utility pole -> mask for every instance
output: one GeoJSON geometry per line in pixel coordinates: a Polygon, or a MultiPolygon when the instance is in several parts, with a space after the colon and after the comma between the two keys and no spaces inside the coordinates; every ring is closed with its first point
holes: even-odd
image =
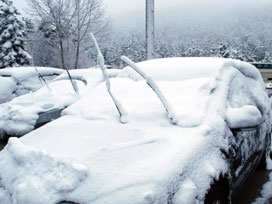
{"type": "Polygon", "coordinates": [[[154,0],[146,0],[146,53],[147,59],[153,59],[154,57],[154,0]]]}

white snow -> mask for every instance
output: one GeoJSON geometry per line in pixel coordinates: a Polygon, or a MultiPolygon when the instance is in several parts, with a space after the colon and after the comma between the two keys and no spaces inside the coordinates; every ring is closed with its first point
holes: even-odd
{"type": "MultiPolygon", "coordinates": [[[[3,103],[9,101],[13,98],[30,92],[35,91],[44,86],[44,84],[38,76],[38,74],[35,70],[34,67],[12,67],[14,68],[9,68],[1,69],[0,72],[0,85],[1,83],[0,90],[0,103],[3,103]]],[[[51,68],[37,67],[37,69],[41,75],[46,79],[44,80],[50,81],[54,78],[59,75],[63,72],[63,70],[54,68],[51,68]]]]}
{"type": "Polygon", "coordinates": [[[159,88],[152,78],[146,75],[135,63],[125,56],[122,56],[121,59],[128,64],[132,68],[141,76],[146,80],[146,82],[158,97],[159,101],[160,100],[166,111],[169,119],[170,119],[173,124],[178,124],[179,121],[177,120],[176,115],[172,107],[167,100],[164,95],[159,88]]]}
{"type": "MultiPolygon", "coordinates": [[[[36,71],[35,71],[34,67],[14,67],[10,68],[0,69],[0,75],[9,75],[15,78],[19,81],[23,81],[31,77],[38,76],[36,71]]],[[[55,68],[41,67],[36,67],[41,75],[44,76],[58,75],[64,72],[64,70],[55,68]]]]}
{"type": "Polygon", "coordinates": [[[230,128],[241,128],[258,126],[262,121],[262,116],[260,112],[255,106],[251,105],[247,105],[240,108],[235,108],[229,107],[227,108],[226,117],[227,122],[230,128]]]}
{"type": "Polygon", "coordinates": [[[10,78],[2,77],[0,75],[0,103],[3,103],[8,101],[12,99],[13,97],[14,92],[17,90],[17,86],[15,82],[11,79],[10,78]]]}
{"type": "MultiPolygon", "coordinates": [[[[42,127],[31,132],[20,139],[14,140],[0,153],[0,165],[6,168],[0,168],[0,199],[6,199],[5,203],[10,204],[15,198],[20,203],[32,203],[27,192],[36,192],[42,199],[35,203],[54,204],[58,200],[64,200],[82,203],[102,204],[124,203],[128,204],[151,203],[158,204],[170,202],[174,204],[181,203],[203,203],[204,197],[212,181],[228,171],[228,165],[220,149],[228,150],[228,137],[231,131],[226,131],[227,122],[245,121],[245,116],[257,116],[261,114],[266,123],[262,124],[261,135],[265,136],[270,120],[270,103],[259,72],[252,66],[246,63],[224,59],[194,58],[173,58],[154,60],[138,63],[139,67],[154,80],[175,111],[179,120],[183,127],[172,125],[168,120],[166,111],[151,88],[131,68],[126,68],[122,71],[110,74],[111,89],[114,95],[127,111],[127,124],[121,124],[114,104],[107,92],[107,88],[100,74],[90,88],[82,93],[82,97],[62,112],[62,117],[42,127]],[[50,155],[49,163],[58,159],[54,155],[66,159],[64,168],[69,170],[63,171],[50,164],[45,177],[40,176],[45,167],[44,155],[50,155]],[[69,174],[73,175],[68,186],[60,182],[55,186],[55,175],[61,174],[65,179],[69,174]],[[232,82],[239,85],[238,81],[248,80],[249,87],[232,86],[232,82]],[[78,168],[70,168],[75,162],[85,167],[83,173],[78,173],[78,168]],[[242,118],[233,118],[234,111],[243,112],[242,118]],[[21,192],[22,177],[31,178],[29,182],[25,181],[21,192]],[[39,188],[32,183],[36,178],[39,188]],[[24,163],[14,162],[18,158],[24,163]],[[32,154],[36,155],[33,160],[24,158],[32,158],[32,154]],[[237,103],[237,98],[242,99],[241,103],[237,103]],[[238,97],[242,89],[243,97],[238,97]],[[16,149],[15,153],[9,149],[16,149]],[[29,154],[25,154],[26,149],[29,154]]],[[[89,76],[95,76],[95,72],[89,72],[89,76]]],[[[242,122],[245,126],[252,125],[246,122],[242,122]]]]}
{"type": "Polygon", "coordinates": [[[266,88],[267,88],[271,89],[272,87],[272,83],[270,82],[265,84],[266,88]]]}
{"type": "Polygon", "coordinates": [[[190,204],[195,203],[195,198],[197,195],[197,189],[196,185],[191,181],[192,180],[186,179],[181,186],[179,193],[176,197],[176,198],[175,202],[181,204],[190,204]]]}
{"type": "Polygon", "coordinates": [[[12,43],[9,41],[7,41],[7,42],[3,44],[3,47],[6,49],[10,49],[12,47],[12,43]]]}
{"type": "Polygon", "coordinates": [[[0,165],[2,170],[0,174],[1,182],[8,184],[3,187],[0,184],[0,203],[6,199],[10,199],[14,203],[34,204],[41,203],[56,203],[66,194],[72,191],[80,185],[88,176],[87,168],[82,165],[76,164],[64,158],[59,158],[53,155],[50,155],[40,150],[24,145],[16,138],[11,138],[8,144],[3,152],[9,155],[8,156],[0,160],[0,165]],[[7,197],[1,197],[1,193],[8,196],[10,192],[15,193],[7,197]],[[34,191],[28,191],[29,187],[34,191]],[[38,171],[33,171],[34,168],[38,171]],[[61,192],[61,197],[59,193],[59,192],[61,192]]]}
{"type": "Polygon", "coordinates": [[[15,98],[9,102],[0,104],[0,138],[6,137],[7,135],[14,136],[21,136],[33,130],[40,113],[51,110],[56,109],[62,109],[70,105],[79,99],[80,95],[84,95],[83,93],[87,91],[97,84],[101,79],[101,73],[97,72],[97,70],[79,70],[77,71],[72,71],[72,76],[82,80],[77,80],[77,85],[79,89],[79,95],[75,93],[68,78],[66,73],[58,77],[52,82],[49,84],[51,90],[48,90],[46,86],[42,87],[40,90],[23,95],[19,97],[15,98]]]}
{"type": "MultiPolygon", "coordinates": [[[[6,103],[0,104],[0,137],[5,137],[6,134],[13,136],[20,136],[32,130],[33,130],[40,113],[57,108],[61,109],[71,104],[76,101],[79,97],[73,93],[73,90],[69,81],[65,80],[66,81],[58,81],[50,84],[54,91],[49,92],[46,86],[37,91],[29,93],[13,99],[12,101],[6,103]]],[[[85,84],[81,84],[82,88],[85,84]]]]}

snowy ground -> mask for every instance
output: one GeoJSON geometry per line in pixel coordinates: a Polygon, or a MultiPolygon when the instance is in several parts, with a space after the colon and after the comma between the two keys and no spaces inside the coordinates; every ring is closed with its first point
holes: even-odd
{"type": "Polygon", "coordinates": [[[254,202],[251,203],[254,204],[267,204],[271,203],[272,199],[272,171],[269,175],[269,180],[265,183],[260,191],[260,197],[256,198],[254,202]]]}
{"type": "MultiPolygon", "coordinates": [[[[272,202],[272,171],[270,171],[269,177],[267,182],[263,185],[262,189],[260,189],[260,197],[256,198],[254,202],[251,204],[268,204],[272,202]]],[[[271,144],[271,152],[272,150],[272,142],[271,144]]],[[[271,136],[272,138],[272,133],[271,136]]]]}

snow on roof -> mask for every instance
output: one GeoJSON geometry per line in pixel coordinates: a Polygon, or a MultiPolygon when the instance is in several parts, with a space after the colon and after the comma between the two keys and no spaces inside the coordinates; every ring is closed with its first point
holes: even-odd
{"type": "MultiPolygon", "coordinates": [[[[0,85],[1,83],[0,90],[0,103],[8,102],[9,101],[13,98],[30,92],[35,91],[42,87],[44,85],[43,81],[39,78],[38,74],[34,67],[12,67],[14,68],[9,68],[1,69],[0,72],[0,85]],[[12,88],[11,86],[12,83],[12,88]]],[[[50,81],[55,77],[63,72],[63,70],[54,68],[37,67],[38,72],[43,76],[46,81],[50,81]]]]}
{"type": "MultiPolygon", "coordinates": [[[[188,57],[183,58],[163,58],[150,60],[137,63],[138,66],[146,72],[146,74],[152,76],[153,80],[157,80],[176,81],[206,77],[213,78],[219,77],[220,73],[227,67],[232,67],[238,70],[245,75],[249,77],[253,78],[257,80],[261,80],[261,76],[258,70],[254,66],[247,63],[241,61],[222,58],[204,58],[188,57]]],[[[140,79],[139,75],[134,72],[131,68],[127,66],[120,74],[120,77],[124,76],[128,76],[135,79],[140,79]]]]}
{"type": "MultiPolygon", "coordinates": [[[[228,164],[222,157],[220,149],[228,149],[228,144],[225,138],[227,122],[226,111],[227,107],[239,108],[236,100],[230,105],[228,101],[230,89],[236,89],[231,84],[233,80],[248,83],[250,88],[257,86],[253,89],[244,89],[246,96],[250,95],[253,100],[247,105],[254,105],[261,109],[257,112],[249,107],[250,114],[261,114],[265,119],[270,113],[268,99],[264,94],[264,86],[259,74],[254,67],[246,63],[223,59],[199,58],[172,58],[154,60],[138,63],[141,69],[154,79],[175,110],[184,127],[172,125],[167,118],[165,110],[149,86],[128,68],[124,69],[121,73],[114,73],[110,79],[112,92],[126,110],[128,115],[128,123],[122,125],[118,119],[118,114],[107,92],[104,82],[97,83],[90,89],[75,103],[62,112],[64,116],[34,131],[19,139],[14,139],[0,154],[0,166],[6,166],[5,170],[0,169],[0,199],[12,194],[12,199],[18,203],[56,203],[61,200],[66,200],[81,203],[105,204],[120,203],[134,204],[145,203],[166,203],[170,200],[173,204],[178,203],[193,203],[196,196],[202,202],[212,180],[228,171],[228,164]],[[44,155],[49,155],[51,163],[55,164],[63,160],[79,164],[83,167],[86,177],[82,177],[82,173],[73,168],[63,175],[61,169],[56,170],[55,166],[43,164],[44,155]],[[73,190],[66,191],[67,178],[71,174],[74,182],[69,184],[73,190]],[[53,167],[53,173],[45,177],[39,172],[51,172],[53,167]],[[27,168],[29,160],[32,156],[31,165],[31,171],[27,168]],[[39,197],[32,197],[26,192],[31,192],[39,197]],[[27,154],[19,154],[15,150],[19,147],[18,152],[27,152],[27,154]],[[18,169],[13,174],[9,169],[18,169]],[[65,178],[62,183],[58,175],[65,178]],[[34,184],[38,181],[38,189],[34,184]],[[43,154],[36,154],[42,150],[43,154]],[[57,182],[58,189],[54,187],[57,182]]],[[[234,98],[243,89],[239,88],[231,93],[234,98]]],[[[71,169],[66,162],[62,165],[64,169],[71,169]]],[[[247,103],[245,97],[237,98],[247,103]]],[[[228,115],[231,119],[231,110],[228,115]]],[[[8,198],[6,204],[11,202],[8,198]]],[[[241,112],[247,112],[244,108],[241,112]]]]}
{"type": "MultiPolygon", "coordinates": [[[[14,67],[10,68],[5,68],[0,70],[0,76],[6,75],[7,76],[11,76],[15,78],[20,81],[23,81],[29,78],[34,76],[38,76],[38,74],[34,68],[35,67],[14,67]]],[[[64,72],[64,70],[55,68],[41,67],[36,67],[39,72],[42,76],[51,75],[58,75],[64,72]]]]}

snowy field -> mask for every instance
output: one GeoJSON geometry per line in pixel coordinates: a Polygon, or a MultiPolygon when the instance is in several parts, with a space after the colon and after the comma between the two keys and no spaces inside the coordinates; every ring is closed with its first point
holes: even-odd
{"type": "MultiPolygon", "coordinates": [[[[126,123],[120,123],[120,116],[108,93],[100,71],[80,73],[78,77],[89,76],[88,85],[79,86],[79,90],[83,90],[73,103],[62,112],[62,117],[20,138],[11,138],[4,150],[0,151],[0,202],[7,204],[15,203],[34,204],[54,204],[64,200],[80,203],[106,204],[121,203],[131,204],[148,203],[160,204],[165,203],[182,204],[203,203],[205,196],[212,182],[228,172],[228,163],[221,151],[229,152],[229,139],[232,134],[229,128],[246,127],[260,125],[260,139],[264,139],[271,126],[271,112],[270,101],[265,91],[265,86],[257,69],[246,63],[225,59],[199,58],[173,58],[147,61],[137,64],[147,75],[149,84],[157,83],[157,91],[163,94],[172,112],[171,117],[175,119],[174,124],[162,103],[143,78],[128,67],[123,70],[109,73],[111,92],[118,100],[125,111],[126,123]]],[[[56,94],[59,98],[63,94],[62,89],[56,94]]],[[[43,96],[48,91],[43,86],[43,96]]],[[[66,84],[62,84],[60,88],[67,88],[66,84]]],[[[249,150],[245,148],[245,154],[250,154],[249,150]]]]}

